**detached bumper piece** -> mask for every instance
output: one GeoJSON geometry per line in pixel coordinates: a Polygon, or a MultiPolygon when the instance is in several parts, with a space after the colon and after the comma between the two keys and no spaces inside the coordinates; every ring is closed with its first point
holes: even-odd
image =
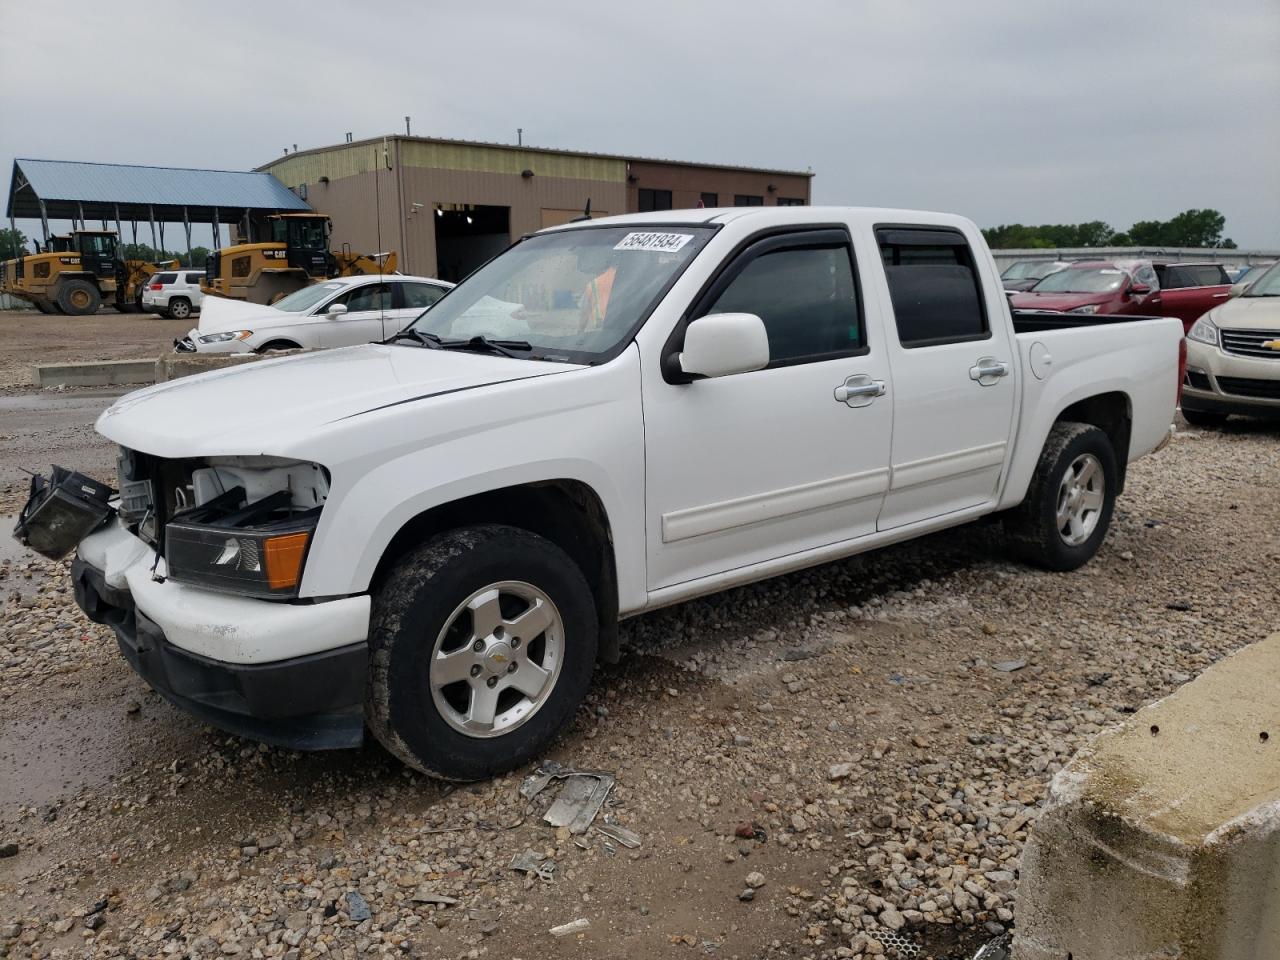
{"type": "Polygon", "coordinates": [[[78,557],[71,566],[76,602],[91,620],[112,627],[122,653],[133,669],[166,700],[199,718],[231,733],[286,748],[309,751],[358,747],[363,741],[363,702],[369,648],[363,643],[273,663],[248,665],[215,661],[177,648],[167,640],[161,628],[137,609],[129,592],[108,587],[102,572],[78,557]]]}
{"type": "Polygon", "coordinates": [[[50,479],[37,475],[32,477],[28,501],[21,511],[13,533],[16,539],[34,551],[52,559],[60,559],[70,553],[82,539],[106,521],[115,512],[108,502],[112,492],[110,487],[86,476],[54,465],[50,479]]]}

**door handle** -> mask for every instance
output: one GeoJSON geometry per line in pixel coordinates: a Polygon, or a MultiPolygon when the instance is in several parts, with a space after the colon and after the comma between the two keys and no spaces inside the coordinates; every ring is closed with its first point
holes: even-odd
{"type": "Polygon", "coordinates": [[[1212,299],[1222,299],[1227,298],[1230,296],[1229,292],[1223,292],[1212,295],[1212,299]]]}
{"type": "Polygon", "coordinates": [[[855,408],[869,405],[876,398],[883,395],[887,391],[883,380],[875,380],[866,374],[851,375],[834,389],[834,399],[839,402],[855,408]]]}
{"type": "Polygon", "coordinates": [[[978,359],[977,364],[969,369],[969,377],[983,386],[992,386],[1000,379],[1008,375],[1010,370],[1008,363],[989,357],[978,359]]]}

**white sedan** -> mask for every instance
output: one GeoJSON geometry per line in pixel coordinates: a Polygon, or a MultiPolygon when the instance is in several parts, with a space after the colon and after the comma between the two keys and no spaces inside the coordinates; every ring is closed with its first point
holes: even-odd
{"type": "Polygon", "coordinates": [[[248,353],[302,348],[315,349],[354,345],[382,340],[401,329],[453,288],[451,283],[430,278],[396,275],[378,276],[366,275],[328,280],[301,288],[269,306],[216,297],[206,297],[198,325],[174,345],[179,352],[218,353],[248,353]]]}

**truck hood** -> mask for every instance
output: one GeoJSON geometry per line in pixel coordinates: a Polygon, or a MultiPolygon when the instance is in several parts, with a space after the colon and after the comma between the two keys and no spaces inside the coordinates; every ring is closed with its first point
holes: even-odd
{"type": "Polygon", "coordinates": [[[1107,304],[1115,299],[1115,293],[1039,293],[1028,291],[1018,293],[1010,298],[1011,305],[1014,309],[1058,311],[1062,312],[1082,306],[1094,304],[1107,304]]]}
{"type": "Polygon", "coordinates": [[[95,428],[105,437],[124,446],[162,457],[280,454],[325,425],[382,408],[414,402],[429,402],[431,397],[493,387],[516,380],[567,373],[583,368],[575,365],[401,345],[371,344],[276,359],[250,362],[145,388],[120,398],[99,417],[95,428]]]}
{"type": "Polygon", "coordinates": [[[1272,330],[1280,331],[1280,297],[1239,297],[1229,301],[1213,310],[1208,316],[1221,328],[1234,329],[1272,330]]]}

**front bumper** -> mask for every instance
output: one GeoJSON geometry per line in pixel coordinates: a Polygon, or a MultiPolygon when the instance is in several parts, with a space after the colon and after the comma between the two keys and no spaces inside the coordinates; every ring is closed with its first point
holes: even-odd
{"type": "Polygon", "coordinates": [[[363,737],[363,706],[368,657],[367,636],[369,597],[360,596],[313,604],[290,604],[223,595],[152,576],[153,552],[117,521],[84,540],[71,569],[76,601],[91,620],[112,627],[126,661],[163,697],[205,721],[233,733],[292,749],[317,750],[359,746],[363,737]]]}
{"type": "Polygon", "coordinates": [[[1258,358],[1229,354],[1215,346],[1188,340],[1187,372],[1182,391],[1182,407],[1196,411],[1274,418],[1280,418],[1280,359],[1258,358]]]}

